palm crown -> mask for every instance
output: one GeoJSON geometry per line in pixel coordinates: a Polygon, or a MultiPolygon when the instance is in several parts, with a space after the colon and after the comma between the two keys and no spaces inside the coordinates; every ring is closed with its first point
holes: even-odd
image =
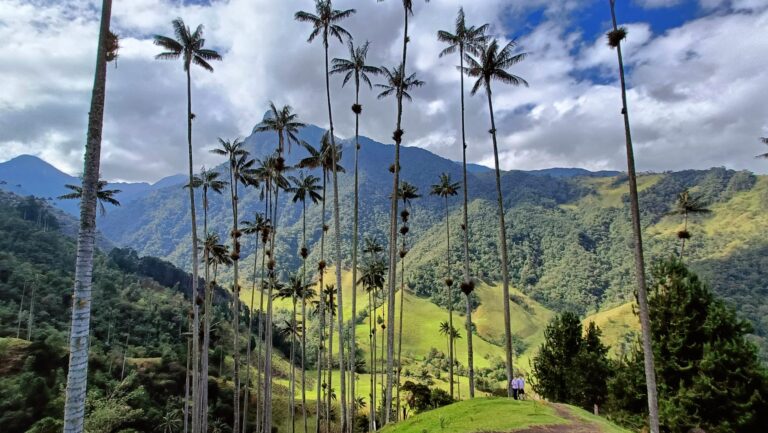
{"type": "Polygon", "coordinates": [[[454,34],[444,30],[439,30],[437,36],[439,41],[447,43],[448,47],[444,48],[439,55],[441,57],[454,53],[458,50],[461,52],[469,52],[477,54],[488,38],[485,34],[488,28],[488,23],[478,27],[473,26],[467,27],[463,8],[460,8],[456,20],[454,34]]]}
{"type": "Polygon", "coordinates": [[[203,168],[199,175],[194,175],[191,184],[189,182],[185,187],[191,186],[196,189],[201,187],[204,191],[203,198],[204,202],[203,204],[204,208],[208,208],[208,202],[207,191],[209,190],[221,194],[223,190],[229,183],[225,181],[219,180],[220,173],[214,170],[207,170],[203,168]]]}
{"type": "Polygon", "coordinates": [[[442,173],[437,184],[432,184],[430,195],[436,195],[444,198],[457,195],[460,187],[458,182],[453,182],[449,173],[442,173]]]}
{"type": "Polygon", "coordinates": [[[288,153],[290,153],[292,143],[304,145],[306,144],[297,137],[298,130],[306,126],[304,123],[298,121],[298,115],[292,112],[293,108],[289,105],[285,105],[279,109],[275,106],[274,102],[270,102],[270,106],[269,115],[258,125],[254,128],[254,132],[262,132],[271,131],[279,133],[280,141],[278,151],[282,153],[283,139],[287,140],[288,146],[288,153]]]}
{"type": "Polygon", "coordinates": [[[712,211],[706,207],[706,205],[701,202],[699,198],[690,194],[689,190],[687,188],[680,193],[679,192],[675,208],[669,214],[675,214],[684,215],[700,213],[708,213],[712,211]]]}
{"type": "MultiPolygon", "coordinates": [[[[99,180],[97,184],[97,198],[101,214],[104,215],[106,211],[104,204],[105,202],[114,206],[120,206],[120,202],[114,196],[122,191],[116,189],[112,190],[104,190],[108,183],[104,180],[99,180]]],[[[77,185],[66,184],[65,187],[73,192],[59,196],[58,199],[82,199],[82,187],[77,185]]]]}
{"type": "Polygon", "coordinates": [[[315,5],[315,14],[309,12],[303,11],[296,12],[295,19],[301,22],[308,22],[313,25],[313,29],[308,38],[308,42],[312,42],[317,36],[322,34],[323,45],[328,46],[328,36],[336,37],[341,42],[343,42],[343,38],[352,39],[351,34],[336,23],[354,14],[356,9],[339,10],[333,9],[330,0],[316,0],[315,5]]]}
{"type": "MultiPolygon", "coordinates": [[[[757,155],[756,158],[768,159],[768,153],[762,153],[764,154],[757,155]]],[[[768,145],[768,137],[761,137],[760,140],[762,143],[768,145]]]]}
{"type": "Polygon", "coordinates": [[[304,202],[309,198],[315,205],[324,199],[319,192],[323,189],[319,184],[320,180],[321,179],[313,175],[306,175],[302,172],[298,177],[293,176],[289,176],[289,179],[293,185],[287,191],[295,194],[292,200],[295,203],[299,201],[304,202]]]}
{"type": "Polygon", "coordinates": [[[222,60],[220,54],[214,50],[204,48],[205,40],[203,37],[204,29],[200,24],[193,33],[181,18],[177,18],[172,21],[174,29],[174,38],[160,35],[154,35],[154,44],[168,50],[155,56],[157,59],[174,60],[182,56],[185,71],[189,71],[190,65],[194,63],[206,70],[213,72],[213,68],[209,62],[213,60],[222,60]]]}
{"type": "Polygon", "coordinates": [[[372,66],[366,64],[366,60],[370,42],[366,41],[362,46],[355,47],[354,43],[350,40],[348,43],[349,59],[335,58],[331,61],[333,66],[330,72],[332,74],[345,74],[343,79],[342,86],[346,85],[349,80],[354,77],[355,83],[358,87],[361,79],[364,82],[372,89],[372,85],[369,75],[377,75],[382,72],[380,68],[372,66]]]}
{"type": "Polygon", "coordinates": [[[493,80],[497,80],[515,86],[522,85],[528,87],[527,81],[522,78],[506,71],[511,67],[521,62],[527,57],[527,53],[515,53],[517,45],[515,41],[510,41],[507,45],[500,49],[498,40],[494,39],[489,43],[484,45],[478,50],[478,61],[469,54],[465,54],[465,61],[469,65],[462,70],[469,76],[477,79],[471,90],[472,95],[476,94],[480,87],[484,87],[489,94],[491,90],[490,85],[493,80]]]}
{"type": "Polygon", "coordinates": [[[341,159],[342,155],[341,145],[336,145],[336,152],[332,151],[332,145],[330,137],[330,132],[326,131],[322,137],[321,142],[320,149],[317,149],[310,145],[307,145],[307,149],[310,154],[310,156],[303,159],[299,162],[298,167],[312,169],[321,168],[324,172],[327,180],[327,174],[333,170],[334,157],[334,153],[336,157],[336,168],[337,172],[345,172],[345,169],[338,163],[341,159]]]}
{"type": "Polygon", "coordinates": [[[408,100],[413,100],[407,91],[412,88],[424,86],[424,82],[416,78],[415,73],[410,75],[403,80],[403,69],[400,65],[392,68],[382,67],[380,72],[385,76],[386,82],[385,84],[376,84],[376,86],[384,90],[377,96],[380,99],[397,93],[398,89],[402,85],[402,96],[408,100]]]}
{"type": "MultiPolygon", "coordinates": [[[[413,1],[411,0],[402,0],[403,6],[407,13],[411,15],[413,15],[413,1]]],[[[429,3],[429,0],[425,0],[425,2],[429,3]]],[[[380,2],[384,0],[376,0],[380,2]]]]}
{"type": "Polygon", "coordinates": [[[411,200],[421,197],[418,193],[418,188],[414,185],[406,181],[401,182],[397,192],[397,198],[402,200],[405,207],[411,203],[411,200]]]}

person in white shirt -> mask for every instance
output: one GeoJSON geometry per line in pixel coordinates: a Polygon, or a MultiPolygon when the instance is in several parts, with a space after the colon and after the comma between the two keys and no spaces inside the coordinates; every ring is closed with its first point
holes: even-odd
{"type": "Polygon", "coordinates": [[[513,398],[516,400],[518,399],[518,394],[519,390],[518,385],[518,380],[516,377],[511,380],[513,398]]]}
{"type": "Polygon", "coordinates": [[[517,380],[518,382],[518,399],[522,399],[524,398],[525,390],[525,381],[523,375],[519,376],[517,380]]]}

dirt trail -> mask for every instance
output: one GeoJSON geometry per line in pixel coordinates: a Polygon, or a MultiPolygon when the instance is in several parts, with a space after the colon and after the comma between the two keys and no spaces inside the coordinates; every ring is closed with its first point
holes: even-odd
{"type": "Polygon", "coordinates": [[[557,415],[571,422],[567,425],[537,426],[515,431],[514,433],[601,433],[603,431],[598,424],[581,419],[575,416],[566,406],[558,404],[551,405],[555,410],[557,415]]]}

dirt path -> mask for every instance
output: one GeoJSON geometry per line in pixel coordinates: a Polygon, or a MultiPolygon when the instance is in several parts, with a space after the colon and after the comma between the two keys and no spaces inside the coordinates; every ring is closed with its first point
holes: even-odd
{"type": "Polygon", "coordinates": [[[570,421],[570,424],[562,425],[537,426],[515,431],[515,433],[600,433],[603,431],[599,425],[576,417],[566,406],[558,404],[551,405],[555,410],[556,414],[561,417],[570,421]]]}

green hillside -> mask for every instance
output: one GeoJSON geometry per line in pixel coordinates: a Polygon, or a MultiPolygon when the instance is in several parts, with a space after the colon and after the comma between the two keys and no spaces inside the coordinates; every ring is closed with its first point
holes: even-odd
{"type": "Polygon", "coordinates": [[[446,406],[413,416],[399,423],[383,428],[382,433],[433,433],[437,432],[450,433],[503,432],[538,432],[587,433],[628,433],[629,431],[614,425],[600,417],[596,417],[580,409],[571,406],[533,401],[519,401],[497,398],[483,398],[469,401],[465,401],[446,406]]]}

